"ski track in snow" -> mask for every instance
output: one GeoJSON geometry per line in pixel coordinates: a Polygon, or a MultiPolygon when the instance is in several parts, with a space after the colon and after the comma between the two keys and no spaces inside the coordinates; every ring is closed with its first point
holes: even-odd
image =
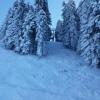
{"type": "Polygon", "coordinates": [[[74,52],[63,47],[64,46],[60,43],[56,43],[50,42],[48,48],[48,56],[47,56],[43,58],[37,58],[39,57],[29,55],[25,56],[19,55],[15,53],[12,51],[6,50],[1,47],[0,48],[0,100],[100,100],[100,70],[93,68],[91,68],[85,65],[83,59],[80,57],[74,52]]]}

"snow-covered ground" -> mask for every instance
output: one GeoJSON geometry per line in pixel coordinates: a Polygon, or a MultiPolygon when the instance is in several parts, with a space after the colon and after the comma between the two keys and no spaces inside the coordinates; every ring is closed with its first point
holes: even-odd
{"type": "Polygon", "coordinates": [[[74,52],[66,49],[59,43],[54,43],[50,42],[48,50],[49,50],[48,55],[47,57],[43,58],[39,58],[35,56],[29,56],[31,55],[25,56],[19,55],[14,53],[14,52],[6,50],[2,48],[0,48],[0,100],[100,100],[100,70],[93,68],[87,67],[81,57],[80,57],[74,52]]]}

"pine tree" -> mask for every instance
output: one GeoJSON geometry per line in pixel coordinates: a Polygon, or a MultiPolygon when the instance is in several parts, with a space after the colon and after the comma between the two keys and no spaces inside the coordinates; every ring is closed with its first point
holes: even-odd
{"type": "Polygon", "coordinates": [[[81,22],[80,27],[81,25],[80,31],[81,33],[79,41],[79,50],[81,54],[84,58],[86,62],[90,65],[98,67],[100,67],[100,23],[99,25],[100,21],[99,23],[100,17],[100,1],[96,0],[95,1],[93,0],[88,0],[84,1],[82,6],[83,8],[80,8],[79,11],[80,13],[80,9],[82,9],[80,16],[81,22]]]}
{"type": "Polygon", "coordinates": [[[16,0],[13,5],[13,6],[10,10],[10,14],[11,12],[9,19],[6,21],[8,21],[8,25],[5,36],[4,40],[4,44],[6,48],[15,50],[17,52],[21,52],[20,49],[20,43],[22,36],[22,27],[24,20],[24,14],[25,14],[27,10],[26,11],[26,6],[24,2],[24,0],[16,0]]]}
{"type": "Polygon", "coordinates": [[[48,6],[48,1],[46,0],[35,0],[35,5],[42,8],[46,14],[48,22],[48,25],[52,24],[51,23],[51,19],[50,15],[51,17],[48,6]]]}
{"type": "Polygon", "coordinates": [[[81,44],[80,44],[82,41],[81,37],[82,39],[82,34],[83,34],[87,27],[86,24],[87,26],[88,20],[88,14],[89,10],[88,12],[91,2],[91,0],[85,0],[81,1],[77,10],[78,14],[79,14],[80,22],[80,37],[78,43],[77,51],[80,53],[81,53],[81,44]]]}
{"type": "MultiPolygon", "coordinates": [[[[14,37],[13,36],[15,35],[15,30],[16,30],[16,28],[14,28],[15,25],[14,25],[13,16],[14,16],[13,10],[11,8],[8,13],[9,14],[9,19],[6,19],[6,23],[8,23],[6,24],[7,26],[4,28],[4,33],[3,34],[5,34],[3,41],[4,40],[4,44],[7,49],[14,49],[14,37]],[[8,24],[8,25],[7,24],[8,24]],[[5,29],[6,28],[6,29],[5,29]]],[[[4,24],[5,25],[5,24],[4,24]]]]}
{"type": "Polygon", "coordinates": [[[57,41],[62,42],[63,38],[63,31],[62,33],[63,24],[61,20],[58,20],[55,32],[56,38],[57,41]]]}
{"type": "Polygon", "coordinates": [[[76,50],[77,46],[78,38],[79,33],[78,35],[78,28],[77,15],[75,3],[73,0],[69,0],[69,2],[68,3],[64,3],[63,6],[64,7],[63,10],[63,15],[62,13],[63,19],[63,29],[64,37],[63,42],[65,46],[74,50],[76,50]]]}
{"type": "Polygon", "coordinates": [[[69,28],[68,24],[69,22],[69,13],[68,6],[64,1],[63,4],[62,14],[63,20],[63,32],[64,36],[63,39],[63,43],[66,47],[71,48],[69,47],[70,45],[70,39],[68,30],[69,28]]]}
{"type": "Polygon", "coordinates": [[[37,14],[36,21],[37,28],[36,31],[37,32],[36,36],[37,46],[37,55],[41,57],[41,56],[45,56],[47,53],[47,46],[46,48],[47,44],[46,37],[48,26],[47,18],[45,13],[41,8],[37,14]]]}
{"type": "MultiPolygon", "coordinates": [[[[19,0],[18,3],[18,4],[15,15],[16,19],[14,19],[18,21],[17,22],[16,24],[19,31],[17,34],[18,34],[16,41],[17,41],[16,44],[16,46],[15,51],[21,53],[20,43],[21,43],[23,32],[22,34],[23,29],[22,28],[24,21],[25,18],[28,11],[28,9],[26,5],[24,0],[19,0]]],[[[16,9],[16,6],[15,7],[16,9]]]]}
{"type": "Polygon", "coordinates": [[[51,27],[50,29],[51,21],[51,15],[49,11],[48,5],[48,1],[46,0],[35,0],[36,12],[37,13],[39,9],[40,11],[40,7],[45,13],[47,18],[47,22],[49,26],[47,30],[48,32],[47,33],[49,34],[45,34],[48,36],[46,36],[48,41],[50,40],[51,34],[51,27]]]}
{"type": "MultiPolygon", "coordinates": [[[[89,9],[90,13],[89,11],[89,18],[87,28],[88,31],[87,32],[89,39],[86,39],[86,41],[90,41],[90,44],[91,48],[87,51],[89,52],[90,50],[91,54],[89,58],[91,58],[89,60],[91,65],[93,66],[100,67],[100,2],[98,1],[94,1],[92,2],[91,3],[91,7],[89,9]]],[[[87,55],[86,58],[88,58],[87,55]]]]}
{"type": "Polygon", "coordinates": [[[8,19],[9,21],[12,15],[11,12],[11,8],[10,8],[4,22],[1,27],[0,30],[0,39],[3,39],[6,33],[7,28],[9,24],[8,21],[8,19]]]}
{"type": "Polygon", "coordinates": [[[25,20],[23,24],[23,36],[21,37],[23,37],[21,41],[21,45],[20,43],[22,54],[26,54],[35,53],[36,52],[35,48],[36,49],[35,45],[36,47],[35,39],[36,35],[36,31],[35,27],[36,29],[35,20],[35,15],[34,8],[33,7],[29,5],[29,10],[25,18],[25,20]]]}

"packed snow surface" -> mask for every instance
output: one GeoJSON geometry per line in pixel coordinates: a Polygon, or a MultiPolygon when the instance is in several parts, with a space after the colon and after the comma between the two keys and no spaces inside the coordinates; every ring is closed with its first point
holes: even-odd
{"type": "Polygon", "coordinates": [[[82,58],[77,55],[76,53],[63,47],[64,46],[60,43],[56,43],[50,42],[48,48],[48,56],[47,56],[43,58],[39,58],[35,56],[29,55],[27,56],[19,55],[11,51],[3,49],[4,48],[0,47],[0,100],[100,100],[100,70],[86,66],[82,58]]]}

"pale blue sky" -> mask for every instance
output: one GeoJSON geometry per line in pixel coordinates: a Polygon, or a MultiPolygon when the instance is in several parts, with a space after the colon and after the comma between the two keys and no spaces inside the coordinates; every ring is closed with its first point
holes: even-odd
{"type": "MultiPolygon", "coordinates": [[[[60,19],[61,19],[61,13],[62,7],[62,3],[64,0],[48,0],[49,4],[49,7],[52,19],[52,24],[54,28],[56,25],[57,20],[60,19]]],[[[2,24],[4,20],[6,15],[9,8],[13,6],[12,5],[15,0],[0,0],[0,26],[2,24]]],[[[31,4],[35,4],[33,2],[35,1],[33,0],[26,0],[26,2],[30,2],[31,4]]],[[[78,4],[80,0],[75,0],[76,4],[78,5],[78,4]]],[[[65,0],[66,1],[68,0],[65,0]]]]}

